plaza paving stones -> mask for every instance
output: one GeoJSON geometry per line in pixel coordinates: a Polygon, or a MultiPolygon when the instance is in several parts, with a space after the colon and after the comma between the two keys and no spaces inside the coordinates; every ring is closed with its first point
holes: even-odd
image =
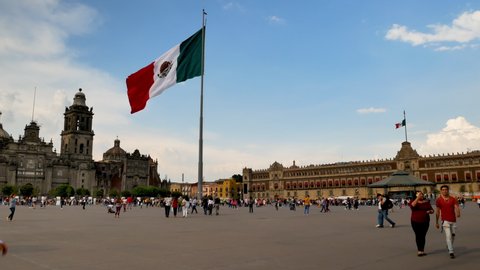
{"type": "Polygon", "coordinates": [[[198,214],[191,215],[187,218],[165,218],[163,208],[135,208],[124,213],[117,220],[101,206],[89,206],[86,210],[72,206],[61,209],[55,206],[34,209],[18,205],[13,222],[7,222],[5,218],[9,212],[7,206],[0,206],[0,238],[9,244],[9,255],[0,258],[0,270],[119,269],[173,269],[177,270],[208,269],[352,269],[477,269],[480,264],[480,210],[476,204],[468,203],[458,223],[458,231],[455,241],[456,259],[449,259],[444,237],[433,225],[434,215],[427,238],[426,252],[429,256],[417,257],[414,235],[410,226],[410,209],[396,209],[389,215],[398,225],[394,228],[375,229],[376,211],[375,207],[362,207],[357,211],[347,211],[340,207],[332,207],[332,212],[326,214],[320,213],[318,208],[312,207],[310,215],[304,216],[301,207],[294,212],[285,207],[277,211],[271,206],[255,208],[253,214],[248,214],[248,208],[231,209],[223,206],[220,216],[204,216],[201,207],[198,214]]]}

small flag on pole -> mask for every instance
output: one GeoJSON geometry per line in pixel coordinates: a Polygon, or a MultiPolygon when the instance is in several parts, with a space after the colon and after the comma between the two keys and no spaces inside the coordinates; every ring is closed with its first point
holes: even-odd
{"type": "Polygon", "coordinates": [[[406,120],[404,120],[406,119],[402,120],[402,122],[396,123],[395,124],[395,128],[397,129],[406,125],[406,120]]]}
{"type": "Polygon", "coordinates": [[[131,108],[131,114],[144,109],[148,100],[160,94],[173,85],[201,75],[202,69],[202,28],[193,35],[181,43],[175,46],[151,63],[138,71],[128,76],[126,80],[127,92],[131,108]]]}

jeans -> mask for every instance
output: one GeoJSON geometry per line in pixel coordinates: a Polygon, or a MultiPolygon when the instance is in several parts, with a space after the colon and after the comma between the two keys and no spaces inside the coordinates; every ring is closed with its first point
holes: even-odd
{"type": "Polygon", "coordinates": [[[304,210],[304,214],[307,215],[309,214],[310,205],[305,205],[304,210]]]}
{"type": "Polygon", "coordinates": [[[16,208],[14,207],[10,207],[12,208],[9,208],[11,212],[9,216],[8,217],[8,218],[10,221],[14,219],[13,218],[15,211],[16,208]]]}
{"type": "Polygon", "coordinates": [[[456,225],[454,222],[444,221],[442,221],[442,226],[443,230],[445,233],[447,245],[449,253],[453,253],[454,252],[453,247],[454,237],[455,233],[456,225]]]}
{"type": "Polygon", "coordinates": [[[391,225],[394,225],[396,223],[388,217],[388,210],[379,209],[378,212],[377,221],[377,225],[383,226],[384,220],[384,219],[388,221],[391,225]]]}

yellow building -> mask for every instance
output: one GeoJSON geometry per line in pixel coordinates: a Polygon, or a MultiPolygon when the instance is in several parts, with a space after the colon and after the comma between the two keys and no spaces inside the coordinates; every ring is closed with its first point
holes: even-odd
{"type": "Polygon", "coordinates": [[[217,195],[222,199],[237,199],[242,197],[241,184],[242,183],[238,183],[232,178],[228,179],[223,179],[216,181],[218,186],[218,191],[217,195]]]}

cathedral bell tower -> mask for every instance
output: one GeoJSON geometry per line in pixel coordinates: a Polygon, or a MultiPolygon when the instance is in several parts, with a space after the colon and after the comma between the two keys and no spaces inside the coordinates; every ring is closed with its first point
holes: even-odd
{"type": "Polygon", "coordinates": [[[92,160],[93,139],[94,133],[92,129],[93,108],[89,108],[86,104],[86,98],[80,87],[79,91],[74,95],[73,103],[69,108],[65,108],[64,119],[64,128],[61,134],[61,155],[77,160],[92,160]]]}

